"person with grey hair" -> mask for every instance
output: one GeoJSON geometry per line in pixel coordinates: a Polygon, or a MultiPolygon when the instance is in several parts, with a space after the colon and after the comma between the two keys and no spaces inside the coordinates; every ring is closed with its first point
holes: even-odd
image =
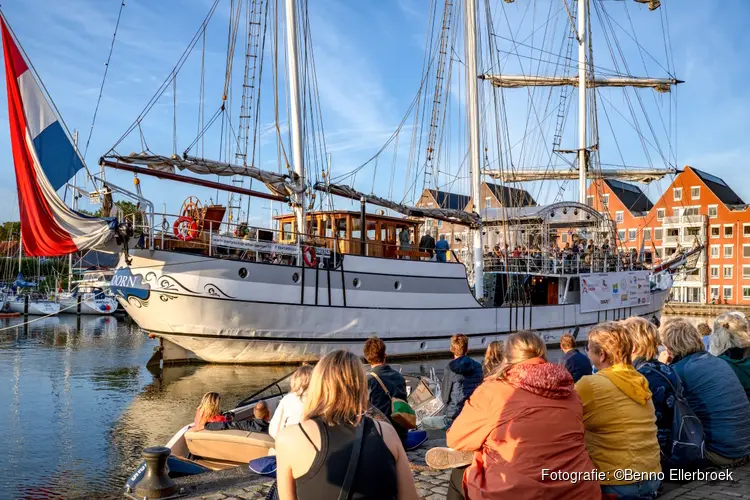
{"type": "Polygon", "coordinates": [[[729,312],[721,314],[715,321],[713,332],[710,337],[709,351],[727,362],[738,377],[749,399],[750,399],[750,334],[748,320],[740,313],[729,312]]]}

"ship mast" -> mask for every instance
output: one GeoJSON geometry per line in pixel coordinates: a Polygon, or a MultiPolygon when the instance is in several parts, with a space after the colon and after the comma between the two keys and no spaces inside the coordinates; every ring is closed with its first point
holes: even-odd
{"type": "Polygon", "coordinates": [[[473,229],[473,259],[475,294],[476,300],[484,299],[483,254],[480,194],[481,190],[481,155],[479,137],[478,77],[479,76],[476,58],[477,54],[476,5],[475,0],[464,0],[466,33],[465,42],[467,77],[467,121],[469,136],[469,170],[471,175],[470,194],[475,212],[480,215],[478,226],[473,229]]]}
{"type": "Polygon", "coordinates": [[[578,0],[578,13],[577,17],[578,27],[578,67],[579,117],[578,121],[579,131],[578,163],[579,171],[579,201],[582,205],[586,203],[587,167],[587,109],[586,94],[587,64],[586,58],[587,24],[587,6],[588,0],[578,0]]]}
{"type": "MultiPolygon", "coordinates": [[[[298,48],[296,0],[286,0],[285,5],[286,9],[286,29],[288,53],[287,54],[290,102],[290,127],[293,168],[298,177],[298,181],[300,188],[305,186],[303,143],[301,121],[301,113],[299,87],[298,48]]],[[[306,233],[305,194],[304,189],[298,189],[295,195],[293,201],[297,222],[297,239],[300,240],[300,234],[306,233]]]]}

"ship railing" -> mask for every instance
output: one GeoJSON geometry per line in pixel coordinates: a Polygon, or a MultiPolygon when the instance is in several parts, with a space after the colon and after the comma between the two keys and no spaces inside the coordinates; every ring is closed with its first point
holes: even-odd
{"type": "Polygon", "coordinates": [[[610,252],[597,252],[586,254],[561,254],[551,252],[533,254],[525,256],[509,257],[491,254],[485,255],[485,271],[492,272],[536,275],[534,274],[551,275],[573,275],[577,274],[615,272],[637,270],[644,268],[637,258],[631,254],[621,255],[610,252]]]}
{"type": "MultiPolygon", "coordinates": [[[[182,215],[155,212],[151,223],[140,213],[133,213],[126,217],[132,223],[137,240],[136,247],[147,247],[150,239],[154,242],[152,248],[177,251],[244,260],[282,264],[295,264],[300,263],[307,246],[312,249],[318,263],[334,255],[361,255],[384,258],[414,260],[434,260],[435,253],[415,246],[403,247],[394,242],[383,242],[370,239],[352,238],[348,239],[330,235],[305,234],[277,229],[260,228],[241,223],[206,221],[196,227],[187,223],[177,224],[182,215]]],[[[447,250],[447,261],[461,262],[455,252],[447,250]]]]}

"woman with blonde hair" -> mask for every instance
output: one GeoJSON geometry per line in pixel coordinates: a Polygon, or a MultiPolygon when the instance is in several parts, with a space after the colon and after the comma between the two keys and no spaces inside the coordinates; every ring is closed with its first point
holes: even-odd
{"type": "Polygon", "coordinates": [[[713,333],[710,338],[710,345],[709,350],[713,355],[718,356],[727,362],[739,379],[749,399],[750,397],[750,335],[747,318],[736,313],[730,312],[722,314],[715,320],[713,333]]]}
{"type": "Polygon", "coordinates": [[[614,494],[617,498],[654,498],[660,485],[660,480],[649,480],[633,481],[633,477],[619,480],[617,470],[625,470],[654,475],[660,472],[660,450],[657,434],[655,411],[648,382],[632,365],[633,344],[627,330],[620,323],[606,322],[593,327],[589,332],[588,343],[589,357],[596,370],[595,374],[582,377],[576,384],[576,390],[582,400],[586,447],[596,468],[607,475],[608,479],[602,481],[602,494],[614,494]]]}
{"type": "Polygon", "coordinates": [[[268,431],[271,436],[276,438],[280,430],[290,425],[298,424],[303,419],[304,405],[304,397],[309,385],[313,367],[309,365],[301,365],[292,375],[290,381],[290,392],[285,395],[280,401],[276,409],[270,422],[268,431]]]}
{"type": "Polygon", "coordinates": [[[483,368],[484,376],[487,377],[502,361],[504,350],[503,341],[491,341],[487,348],[484,359],[483,368]]]}
{"type": "Polygon", "coordinates": [[[672,433],[675,399],[675,390],[681,391],[681,382],[675,372],[669,366],[657,360],[659,343],[657,327],[651,322],[641,317],[632,317],[622,322],[632,341],[632,363],[634,368],[646,378],[650,390],[655,411],[657,430],[657,438],[659,443],[662,467],[664,471],[682,466],[686,468],[692,464],[679,464],[671,463],[672,451],[672,433]]]}
{"type": "Polygon", "coordinates": [[[211,423],[218,422],[223,423],[227,422],[226,417],[221,414],[221,395],[216,392],[208,392],[203,396],[195,414],[193,426],[192,430],[197,431],[203,429],[206,423],[211,423]]]}
{"type": "Polygon", "coordinates": [[[358,356],[346,351],[338,350],[330,353],[319,361],[312,372],[309,386],[305,395],[304,420],[297,425],[289,426],[280,431],[276,440],[278,493],[280,500],[325,500],[338,498],[343,491],[346,497],[360,499],[394,499],[417,500],[417,494],[407,457],[398,435],[390,424],[376,421],[364,416],[368,403],[368,386],[364,367],[358,356]]]}
{"type": "Polygon", "coordinates": [[[750,428],[747,424],[750,420],[750,403],[739,380],[734,374],[728,363],[706,352],[700,335],[695,327],[687,321],[679,319],[666,322],[661,327],[659,332],[662,343],[666,349],[671,360],[670,365],[679,377],[685,392],[686,400],[703,425],[705,441],[705,455],[707,460],[718,467],[744,463],[750,454],[750,428]]]}
{"type": "Polygon", "coordinates": [[[575,391],[572,378],[564,367],[548,362],[545,344],[535,332],[522,331],[509,336],[506,342],[503,361],[471,396],[447,433],[447,443],[453,450],[436,448],[429,451],[428,465],[452,464],[451,455],[473,452],[471,464],[466,469],[458,468],[452,472],[447,499],[474,498],[492,499],[509,498],[592,498],[601,496],[597,480],[557,481],[544,474],[542,468],[553,471],[563,470],[570,474],[591,472],[593,465],[584,447],[581,402],[575,391]]]}

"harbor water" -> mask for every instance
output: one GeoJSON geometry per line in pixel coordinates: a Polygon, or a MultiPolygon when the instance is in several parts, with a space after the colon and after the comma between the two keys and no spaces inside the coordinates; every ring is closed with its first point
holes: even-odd
{"type": "MultiPolygon", "coordinates": [[[[178,429],[193,419],[195,408],[204,392],[217,391],[223,395],[223,408],[228,409],[244,397],[287,373],[291,367],[254,367],[234,365],[185,365],[152,372],[145,366],[157,343],[129,320],[112,317],[80,317],[64,315],[36,321],[24,327],[13,326],[23,323],[21,318],[0,320],[0,398],[0,471],[0,499],[23,498],[121,498],[120,492],[126,478],[139,463],[143,447],[165,444],[178,429]]],[[[439,375],[448,359],[402,363],[402,372],[427,375],[433,366],[439,375]]],[[[560,352],[549,352],[552,360],[559,358],[560,352]]]]}

